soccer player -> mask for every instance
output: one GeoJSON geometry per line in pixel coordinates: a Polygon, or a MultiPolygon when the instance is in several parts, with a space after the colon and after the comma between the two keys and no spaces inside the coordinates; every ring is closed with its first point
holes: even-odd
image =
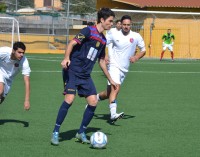
{"type": "Polygon", "coordinates": [[[25,91],[24,109],[27,110],[31,109],[30,108],[30,82],[29,78],[31,70],[30,71],[29,63],[27,59],[24,54],[25,54],[26,47],[23,42],[16,42],[13,44],[13,48],[7,47],[0,47],[0,104],[3,102],[6,96],[10,90],[11,86],[15,76],[22,70],[22,74],[24,75],[25,91]]]}
{"type": "Polygon", "coordinates": [[[168,29],[166,35],[165,33],[162,37],[163,45],[162,44],[163,48],[163,52],[162,50],[160,60],[161,61],[164,55],[164,52],[166,51],[167,47],[168,49],[171,53],[171,58],[173,62],[174,60],[174,56],[173,47],[175,38],[174,34],[171,33],[171,29],[168,29]]]}
{"type": "Polygon", "coordinates": [[[140,34],[135,32],[131,31],[131,17],[127,15],[124,15],[121,19],[122,27],[121,31],[109,32],[106,36],[107,40],[107,44],[113,43],[113,47],[112,52],[108,50],[109,62],[108,66],[108,70],[114,82],[118,84],[117,88],[115,89],[112,87],[108,81],[107,90],[101,92],[97,95],[98,101],[106,99],[110,98],[109,99],[109,105],[111,118],[111,123],[113,123],[118,119],[123,117],[125,112],[117,113],[117,96],[120,90],[120,87],[124,80],[128,71],[130,64],[130,63],[134,63],[144,56],[146,52],[145,45],[143,39],[140,34]],[[140,51],[141,52],[136,53],[135,54],[137,45],[139,47],[140,51]]]}
{"type": "MultiPolygon", "coordinates": [[[[115,27],[110,29],[110,30],[107,31],[107,34],[115,34],[113,33],[117,32],[121,30],[121,20],[116,20],[115,25],[115,27]]],[[[114,44],[110,43],[108,44],[107,45],[108,51],[112,51],[113,47],[113,45],[114,44]]],[[[108,64],[108,57],[106,57],[106,61],[108,64]]]]}
{"type": "Polygon", "coordinates": [[[51,144],[55,145],[59,145],[59,131],[60,127],[66,116],[68,111],[72,104],[75,98],[76,92],[77,91],[79,96],[85,97],[88,104],[83,115],[82,122],[78,131],[75,137],[78,140],[83,143],[91,143],[86,137],[85,131],[91,120],[92,120],[97,103],[97,94],[96,89],[91,77],[91,72],[96,61],[98,59],[101,68],[109,81],[111,85],[116,87],[116,83],[112,80],[107,70],[105,59],[105,53],[106,39],[102,31],[110,29],[113,24],[113,19],[115,16],[114,12],[107,8],[103,8],[97,12],[98,20],[97,25],[83,28],[67,46],[65,52],[65,56],[61,64],[63,68],[63,74],[66,79],[65,93],[65,97],[63,102],[60,107],[57,117],[51,140],[51,144]]]}

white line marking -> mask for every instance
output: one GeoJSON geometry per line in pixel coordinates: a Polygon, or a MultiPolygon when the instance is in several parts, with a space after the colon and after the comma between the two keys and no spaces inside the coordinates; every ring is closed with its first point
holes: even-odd
{"type": "MultiPolygon", "coordinates": [[[[161,71],[128,71],[131,73],[150,73],[163,74],[163,73],[170,74],[200,74],[200,72],[169,72],[165,71],[167,72],[161,71]]],[[[60,73],[63,71],[59,70],[61,71],[34,71],[34,70],[31,72],[38,73],[60,73]]],[[[94,73],[104,73],[101,71],[91,71],[94,73]]]]}

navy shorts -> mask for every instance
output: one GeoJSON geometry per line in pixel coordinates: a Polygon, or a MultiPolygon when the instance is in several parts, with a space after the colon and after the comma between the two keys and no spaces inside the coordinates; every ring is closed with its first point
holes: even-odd
{"type": "Polygon", "coordinates": [[[81,78],[75,75],[72,71],[68,70],[63,70],[63,77],[65,77],[65,91],[63,91],[67,94],[72,94],[76,95],[76,91],[77,91],[79,96],[84,97],[86,97],[92,95],[96,95],[97,93],[95,86],[92,79],[90,78],[92,77],[86,78],[81,78]]]}

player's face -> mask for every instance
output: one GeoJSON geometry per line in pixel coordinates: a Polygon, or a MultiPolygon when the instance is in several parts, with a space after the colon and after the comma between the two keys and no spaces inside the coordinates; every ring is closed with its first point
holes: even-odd
{"type": "Polygon", "coordinates": [[[108,17],[105,21],[102,17],[101,23],[102,21],[102,25],[104,29],[104,30],[108,30],[112,27],[113,23],[113,21],[114,17],[112,16],[108,17]]]}
{"type": "Polygon", "coordinates": [[[120,30],[122,26],[121,23],[122,22],[117,22],[116,26],[117,30],[120,30]]]}
{"type": "Polygon", "coordinates": [[[122,21],[122,31],[124,34],[128,34],[130,32],[131,26],[131,20],[127,19],[126,19],[122,21]]]}
{"type": "Polygon", "coordinates": [[[24,54],[25,53],[23,49],[19,48],[15,51],[16,50],[13,50],[14,52],[13,51],[14,57],[16,60],[21,60],[23,58],[24,54]]]}

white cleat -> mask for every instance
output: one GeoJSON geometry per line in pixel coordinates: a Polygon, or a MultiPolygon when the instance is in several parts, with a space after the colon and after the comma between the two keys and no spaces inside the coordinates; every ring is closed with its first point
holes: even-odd
{"type": "Polygon", "coordinates": [[[113,124],[119,119],[123,118],[124,116],[124,112],[122,112],[118,114],[119,113],[117,113],[111,117],[111,123],[113,124]]]}

